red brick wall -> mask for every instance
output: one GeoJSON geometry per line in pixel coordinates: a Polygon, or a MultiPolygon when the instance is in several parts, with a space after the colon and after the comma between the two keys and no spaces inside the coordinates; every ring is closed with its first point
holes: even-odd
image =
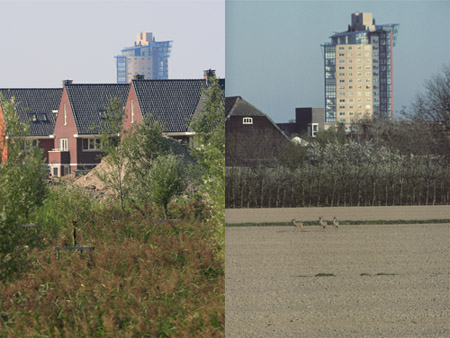
{"type": "Polygon", "coordinates": [[[98,164],[100,161],[99,155],[102,153],[98,151],[83,151],[82,144],[83,140],[80,138],[76,140],[77,142],[77,154],[78,164],[80,165],[93,164],[98,164]]]}
{"type": "Polygon", "coordinates": [[[77,134],[77,131],[73,115],[68,98],[67,92],[64,88],[63,92],[60,105],[58,111],[58,115],[55,124],[55,128],[54,135],[55,133],[54,146],[55,148],[59,148],[61,138],[68,138],[68,146],[70,154],[70,163],[77,163],[77,139],[72,135],[77,134]],[[67,120],[67,125],[64,125],[64,104],[66,104],[67,120]]]}
{"type": "Polygon", "coordinates": [[[43,149],[44,151],[44,157],[47,164],[49,161],[49,154],[48,152],[54,148],[54,139],[40,139],[39,142],[39,147],[43,149]]]}
{"type": "Polygon", "coordinates": [[[132,128],[136,123],[142,120],[142,114],[139,107],[136,94],[134,87],[134,85],[131,85],[128,97],[125,108],[125,117],[123,122],[123,126],[124,130],[128,130],[132,128]],[[134,124],[131,123],[131,101],[134,101],[134,124]]]}

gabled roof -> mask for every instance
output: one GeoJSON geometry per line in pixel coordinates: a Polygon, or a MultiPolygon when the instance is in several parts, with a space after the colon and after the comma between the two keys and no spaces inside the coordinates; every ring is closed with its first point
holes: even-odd
{"type": "Polygon", "coordinates": [[[265,117],[286,139],[290,139],[286,135],[270,117],[255,107],[245,100],[240,96],[234,97],[225,97],[225,103],[226,111],[228,111],[226,119],[228,120],[232,117],[265,117]]]}
{"type": "Polygon", "coordinates": [[[240,96],[235,97],[226,97],[225,103],[226,109],[228,112],[227,116],[250,116],[248,117],[257,116],[262,116],[269,117],[258,109],[245,100],[240,96]]]}
{"type": "Polygon", "coordinates": [[[228,116],[230,111],[234,106],[236,102],[237,98],[242,99],[240,96],[235,96],[233,97],[226,97],[225,102],[225,116],[228,116]]]}
{"type": "MultiPolygon", "coordinates": [[[[139,106],[144,118],[151,116],[153,119],[161,121],[164,125],[164,132],[186,132],[190,130],[189,125],[192,117],[200,114],[203,109],[203,104],[206,97],[202,95],[203,91],[206,87],[206,83],[204,79],[170,79],[162,80],[133,80],[132,83],[135,89],[139,106]]],[[[219,84],[223,91],[225,87],[225,79],[219,79],[219,84]]]]}
{"type": "Polygon", "coordinates": [[[58,110],[60,104],[62,93],[62,88],[49,89],[45,88],[21,88],[17,89],[0,89],[1,94],[8,100],[14,97],[17,104],[17,111],[20,121],[30,123],[30,136],[36,137],[43,136],[48,136],[54,133],[56,114],[51,111],[58,110]]]}
{"type": "Polygon", "coordinates": [[[192,116],[200,113],[202,109],[200,102],[203,88],[207,87],[204,80],[133,80],[132,83],[135,89],[139,106],[144,119],[150,115],[154,119],[161,121],[164,125],[164,131],[169,132],[187,132],[192,116]]]}
{"type": "Polygon", "coordinates": [[[125,106],[130,86],[129,84],[66,84],[65,86],[74,118],[78,134],[97,134],[107,127],[104,119],[102,119],[102,112],[106,111],[109,106],[110,101],[113,97],[117,97],[120,99],[122,106],[125,106]]]}

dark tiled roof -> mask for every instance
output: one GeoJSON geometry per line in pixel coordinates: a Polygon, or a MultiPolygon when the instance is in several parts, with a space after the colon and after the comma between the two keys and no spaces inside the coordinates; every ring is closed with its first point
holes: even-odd
{"type": "MultiPolygon", "coordinates": [[[[206,85],[205,79],[170,80],[133,80],[133,84],[137,95],[138,103],[144,118],[149,116],[160,121],[164,124],[164,131],[169,132],[185,132],[189,130],[189,124],[193,116],[200,114],[203,109],[203,104],[205,97],[201,94],[206,85]]],[[[225,86],[225,79],[219,79],[219,84],[224,91],[225,86]]]]}
{"type": "Polygon", "coordinates": [[[268,116],[252,105],[241,97],[237,96],[238,97],[226,97],[225,103],[226,109],[228,112],[227,116],[268,116]]]}
{"type": "Polygon", "coordinates": [[[105,120],[101,118],[101,111],[105,111],[109,106],[110,100],[114,97],[118,97],[120,100],[123,106],[125,106],[130,86],[129,84],[69,84],[65,86],[73,114],[78,134],[98,134],[103,128],[107,128],[105,120]]]}
{"type": "Polygon", "coordinates": [[[144,118],[151,115],[153,119],[161,121],[164,125],[164,131],[169,132],[187,132],[190,120],[194,114],[197,114],[201,108],[199,103],[203,88],[205,87],[205,80],[133,80],[133,84],[136,92],[139,106],[144,118]]]}
{"type": "Polygon", "coordinates": [[[232,116],[239,117],[246,117],[244,116],[253,117],[265,117],[287,140],[288,138],[286,135],[272,119],[267,115],[255,107],[245,100],[240,96],[234,97],[225,97],[225,105],[228,109],[227,120],[232,116]]]}
{"type": "Polygon", "coordinates": [[[14,97],[17,104],[17,111],[21,121],[30,123],[30,136],[48,136],[54,133],[56,114],[52,113],[53,110],[58,110],[60,104],[62,92],[62,88],[51,89],[41,88],[31,88],[29,89],[22,88],[18,89],[0,89],[0,91],[5,98],[9,100],[14,97]]]}
{"type": "Polygon", "coordinates": [[[229,113],[235,104],[237,99],[243,99],[239,96],[235,96],[233,97],[226,97],[225,100],[225,116],[228,116],[229,114],[229,113]]]}

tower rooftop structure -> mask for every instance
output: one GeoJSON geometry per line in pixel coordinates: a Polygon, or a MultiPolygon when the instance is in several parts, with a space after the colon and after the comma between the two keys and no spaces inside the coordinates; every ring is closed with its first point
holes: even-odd
{"type": "Polygon", "coordinates": [[[168,60],[171,54],[171,50],[173,41],[157,41],[151,32],[137,32],[137,38],[133,46],[127,47],[121,50],[121,55],[116,56],[117,79],[117,83],[130,83],[135,75],[142,75],[146,79],[168,79],[168,60]]]}

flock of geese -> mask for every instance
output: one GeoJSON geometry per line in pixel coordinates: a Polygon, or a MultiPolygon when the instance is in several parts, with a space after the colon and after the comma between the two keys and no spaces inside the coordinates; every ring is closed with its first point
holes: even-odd
{"type": "MultiPolygon", "coordinates": [[[[319,226],[321,226],[323,230],[326,230],[328,223],[327,225],[327,221],[324,220],[322,216],[320,216],[319,219],[319,226]]],[[[298,228],[302,229],[303,227],[303,222],[293,219],[292,218],[292,222],[295,227],[298,228]]],[[[339,227],[339,222],[336,217],[334,217],[332,223],[332,224],[337,230],[339,227]]]]}

